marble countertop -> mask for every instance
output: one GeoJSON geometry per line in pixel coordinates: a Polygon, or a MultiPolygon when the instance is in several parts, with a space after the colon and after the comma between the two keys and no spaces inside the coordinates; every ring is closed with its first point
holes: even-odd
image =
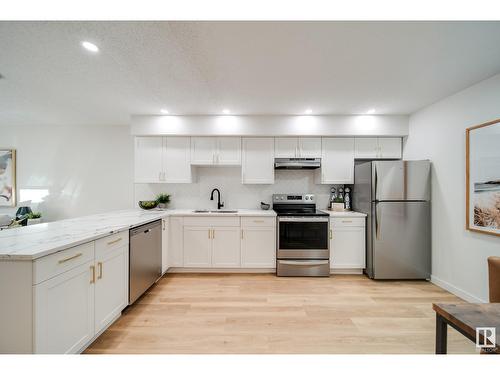
{"type": "Polygon", "coordinates": [[[152,210],[130,209],[69,219],[0,231],[0,259],[6,260],[32,260],[115,233],[128,230],[132,227],[170,216],[276,216],[275,211],[254,210],[242,209],[235,213],[194,213],[192,209],[152,210]]]}
{"type": "Polygon", "coordinates": [[[366,217],[367,215],[363,213],[352,211],[336,211],[322,210],[322,211],[327,213],[332,217],[366,217]]]}

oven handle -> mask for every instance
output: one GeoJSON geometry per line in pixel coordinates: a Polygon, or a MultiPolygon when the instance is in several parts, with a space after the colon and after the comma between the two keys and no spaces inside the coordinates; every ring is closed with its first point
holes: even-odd
{"type": "Polygon", "coordinates": [[[329,222],[329,217],[278,217],[278,221],[281,222],[329,222]]]}
{"type": "Polygon", "coordinates": [[[309,266],[314,266],[328,264],[329,260],[308,261],[301,261],[283,260],[279,260],[278,262],[281,264],[286,265],[290,265],[309,266]]]}

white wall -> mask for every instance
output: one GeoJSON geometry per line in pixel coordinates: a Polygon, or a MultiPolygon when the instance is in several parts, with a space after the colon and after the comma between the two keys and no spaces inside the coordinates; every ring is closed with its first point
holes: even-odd
{"type": "Polygon", "coordinates": [[[275,183],[271,185],[245,185],[241,183],[241,167],[196,167],[196,182],[191,184],[135,184],[135,201],[154,199],[158,193],[164,192],[172,195],[170,208],[203,208],[216,209],[216,197],[213,202],[209,200],[212,189],[217,187],[221,191],[222,199],[225,203],[225,208],[241,208],[260,209],[260,201],[271,203],[271,197],[273,193],[311,193],[316,194],[317,208],[326,208],[329,200],[329,193],[331,185],[314,185],[314,171],[290,170],[275,170],[275,183]]]}
{"type": "MultiPolygon", "coordinates": [[[[49,195],[39,204],[34,207],[42,212],[45,220],[49,221],[132,207],[133,197],[133,139],[127,126],[83,126],[79,127],[45,126],[2,126],[0,130],[0,148],[17,148],[17,183],[18,203],[24,189],[48,189],[49,195]]],[[[16,209],[0,208],[0,213],[14,214],[16,209]]]]}
{"type": "Polygon", "coordinates": [[[230,136],[385,136],[402,137],[408,135],[408,116],[402,115],[345,115],[313,116],[286,116],[282,115],[238,116],[165,116],[138,115],[132,116],[131,135],[160,135],[211,136],[215,135],[230,136]]]}
{"type": "Polygon", "coordinates": [[[488,301],[487,257],[493,255],[500,256],[500,237],[470,232],[465,229],[465,128],[500,118],[500,74],[471,87],[417,112],[410,117],[409,134],[404,150],[404,158],[409,159],[429,158],[432,162],[432,228],[433,232],[432,247],[432,278],[435,283],[470,301],[488,301]]]}

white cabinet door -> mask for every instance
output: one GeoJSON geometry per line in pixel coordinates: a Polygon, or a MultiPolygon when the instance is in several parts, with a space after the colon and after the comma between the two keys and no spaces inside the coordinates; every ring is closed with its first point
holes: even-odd
{"type": "Polygon", "coordinates": [[[94,267],[94,261],[79,266],[34,286],[35,335],[34,340],[34,353],[52,353],[56,354],[67,353],[78,353],[94,336],[94,285],[92,267],[94,267]]]}
{"type": "Polygon", "coordinates": [[[283,138],[275,138],[275,158],[294,158],[298,157],[298,143],[297,138],[289,137],[283,138]]]}
{"type": "Polygon", "coordinates": [[[163,157],[164,181],[162,182],[173,183],[191,183],[192,181],[191,163],[190,139],[189,137],[165,137],[163,157]]]}
{"type": "Polygon", "coordinates": [[[128,304],[128,246],[125,245],[104,253],[102,256],[98,255],[96,257],[95,307],[95,335],[102,330],[114,320],[128,304]]]}
{"type": "Polygon", "coordinates": [[[170,217],[169,239],[168,252],[168,263],[169,267],[183,267],[184,262],[183,249],[183,217],[170,217]]]}
{"type": "Polygon", "coordinates": [[[212,230],[212,267],[219,268],[238,268],[241,266],[240,255],[240,227],[214,227],[212,230]]]}
{"type": "Polygon", "coordinates": [[[341,228],[332,228],[332,238],[330,244],[330,267],[336,269],[348,268],[353,269],[364,269],[366,265],[365,262],[365,231],[364,227],[343,227],[341,228]]]}
{"type": "Polygon", "coordinates": [[[184,240],[183,238],[184,246],[184,267],[200,267],[204,268],[211,267],[211,250],[212,246],[211,233],[212,229],[209,227],[198,226],[196,227],[184,227],[184,240]]]}
{"type": "Polygon", "coordinates": [[[168,270],[169,264],[168,258],[169,236],[169,227],[168,218],[163,218],[162,221],[162,268],[161,273],[163,274],[168,270]]]}
{"type": "Polygon", "coordinates": [[[241,264],[242,268],[276,268],[276,242],[275,227],[246,227],[242,228],[241,243],[241,264]]]}
{"type": "Polygon", "coordinates": [[[241,137],[219,137],[217,140],[217,151],[216,160],[217,164],[222,165],[241,165],[241,137]]]}
{"type": "Polygon", "coordinates": [[[401,156],[402,150],[402,145],[401,138],[378,138],[379,146],[379,158],[396,159],[401,159],[402,155],[401,156]]]}
{"type": "Polygon", "coordinates": [[[216,163],[217,138],[213,137],[191,137],[191,164],[196,165],[212,165],[216,163]]]}
{"type": "Polygon", "coordinates": [[[378,138],[355,138],[355,158],[362,159],[373,159],[378,158],[379,151],[378,138]]]}
{"type": "Polygon", "coordinates": [[[274,184],[274,138],[243,138],[242,143],[242,184],[274,184]]]}
{"type": "Polygon", "coordinates": [[[321,158],[321,150],[322,146],[321,143],[321,138],[298,138],[298,145],[299,157],[304,158],[321,158]]]}
{"type": "Polygon", "coordinates": [[[163,137],[135,137],[134,164],[135,164],[134,175],[134,182],[139,183],[154,183],[161,182],[163,170],[162,167],[162,159],[163,137]]]}
{"type": "Polygon", "coordinates": [[[322,138],[322,157],[320,175],[320,183],[325,184],[352,184],[354,181],[354,138],[322,138]]]}

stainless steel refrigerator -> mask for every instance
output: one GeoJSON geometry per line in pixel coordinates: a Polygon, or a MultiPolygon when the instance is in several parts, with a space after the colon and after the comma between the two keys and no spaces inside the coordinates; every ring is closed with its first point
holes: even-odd
{"type": "Polygon", "coordinates": [[[353,194],[353,209],[367,214],[367,258],[366,274],[371,278],[378,279],[429,279],[431,270],[431,259],[430,164],[429,160],[415,161],[369,161],[356,163],[353,194]]]}

